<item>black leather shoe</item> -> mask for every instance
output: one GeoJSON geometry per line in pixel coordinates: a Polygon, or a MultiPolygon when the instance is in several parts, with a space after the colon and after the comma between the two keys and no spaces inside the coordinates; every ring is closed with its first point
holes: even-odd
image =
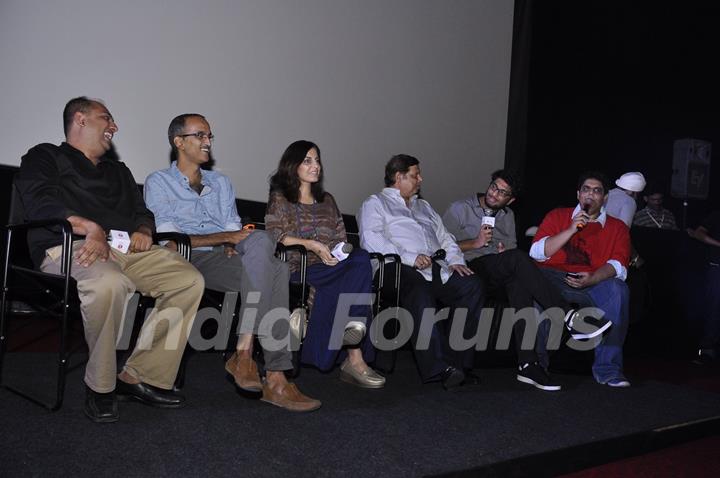
{"type": "Polygon", "coordinates": [[[470,371],[465,370],[464,375],[465,373],[465,378],[463,382],[463,385],[479,385],[481,381],[480,377],[476,374],[470,371]]]}
{"type": "Polygon", "coordinates": [[[117,398],[115,392],[105,393],[98,393],[86,386],[86,394],[84,412],[89,419],[96,423],[110,423],[118,421],[119,417],[117,398]]]}
{"type": "Polygon", "coordinates": [[[120,400],[136,400],[140,402],[154,407],[163,408],[179,408],[184,406],[185,400],[184,396],[170,390],[164,390],[144,383],[132,384],[127,383],[121,380],[117,380],[116,391],[120,400]]]}
{"type": "Polygon", "coordinates": [[[458,387],[462,384],[465,379],[465,374],[460,370],[450,365],[441,375],[441,381],[444,389],[449,390],[458,387]]]}

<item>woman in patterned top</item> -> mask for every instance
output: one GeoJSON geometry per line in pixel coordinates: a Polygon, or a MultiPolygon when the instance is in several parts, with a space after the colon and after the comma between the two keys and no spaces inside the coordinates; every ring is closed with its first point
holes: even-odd
{"type": "MultiPolygon", "coordinates": [[[[336,244],[347,241],[346,233],[342,217],[332,195],[323,190],[323,169],[318,146],[308,141],[296,141],[286,148],[275,173],[270,180],[270,193],[265,220],[267,230],[275,240],[285,245],[303,245],[308,251],[307,281],[316,290],[306,337],[301,352],[301,362],[313,365],[323,371],[329,371],[339,359],[340,344],[333,346],[330,341],[340,293],[371,293],[372,270],[368,253],[361,249],[354,249],[346,259],[340,261],[332,255],[331,250],[336,244]]],[[[353,305],[350,309],[350,318],[344,318],[342,343],[347,349],[347,357],[342,364],[340,378],[344,381],[366,388],[382,388],[386,380],[366,364],[374,358],[374,350],[371,341],[364,336],[372,318],[370,306],[353,305]]],[[[290,254],[290,269],[294,279],[298,279],[299,256],[290,254]]]]}

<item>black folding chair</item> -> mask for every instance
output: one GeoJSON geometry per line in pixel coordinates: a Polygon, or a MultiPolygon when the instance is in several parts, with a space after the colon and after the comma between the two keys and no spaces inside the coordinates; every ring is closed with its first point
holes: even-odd
{"type": "MultiPolygon", "coordinates": [[[[83,364],[84,360],[70,366],[69,361],[73,353],[84,347],[84,340],[80,339],[74,344],[69,343],[68,335],[71,324],[82,324],[76,280],[71,277],[73,236],[71,223],[63,219],[23,222],[24,213],[18,192],[13,184],[9,221],[10,225],[5,227],[5,241],[2,296],[0,300],[0,386],[52,411],[58,410],[62,406],[67,372],[83,364]],[[31,320],[36,317],[42,317],[53,326],[50,331],[21,345],[26,346],[53,337],[56,346],[54,398],[48,400],[45,394],[38,394],[36,388],[7,383],[3,374],[11,334],[15,337],[28,334],[32,326],[39,322],[31,320]],[[27,232],[33,228],[59,227],[62,237],[61,274],[51,274],[34,269],[27,245],[27,232]],[[11,305],[18,302],[29,304],[34,312],[18,317],[11,305]],[[13,315],[18,323],[9,331],[9,322],[13,315]]],[[[173,240],[179,245],[180,251],[187,254],[190,248],[189,239],[173,233],[155,234],[154,241],[173,240]]],[[[152,305],[151,298],[141,297],[137,317],[143,317],[142,310],[152,305]]],[[[13,344],[13,351],[22,349],[19,344],[13,344]]]]}

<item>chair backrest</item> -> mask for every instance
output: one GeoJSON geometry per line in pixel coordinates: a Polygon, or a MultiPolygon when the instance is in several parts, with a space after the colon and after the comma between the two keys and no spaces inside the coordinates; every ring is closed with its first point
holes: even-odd
{"type": "MultiPolygon", "coordinates": [[[[27,240],[27,231],[16,231],[13,234],[12,249],[10,252],[12,259],[12,263],[17,266],[24,267],[32,269],[34,266],[32,262],[29,247],[27,240]]],[[[24,206],[18,189],[13,181],[11,188],[11,194],[9,211],[8,216],[8,224],[19,224],[25,222],[24,206]]]]}

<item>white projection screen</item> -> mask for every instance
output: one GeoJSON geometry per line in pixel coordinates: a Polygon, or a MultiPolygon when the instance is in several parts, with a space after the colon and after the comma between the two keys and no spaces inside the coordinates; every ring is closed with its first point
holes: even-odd
{"type": "Polygon", "coordinates": [[[231,177],[239,198],[267,201],[267,180],[287,145],[298,138],[312,140],[320,146],[326,174],[325,187],[334,194],[342,211],[354,215],[365,197],[383,187],[383,166],[392,154],[405,153],[419,157],[424,178],[423,194],[441,214],[451,201],[487,187],[490,173],[504,163],[512,34],[513,1],[505,0],[0,0],[0,106],[0,138],[4,147],[0,163],[19,166],[21,157],[34,143],[63,141],[61,111],[68,99],[81,95],[103,99],[120,127],[114,141],[118,153],[141,184],[149,173],[168,166],[169,148],[165,131],[175,115],[192,111],[206,115],[217,138],[213,146],[216,168],[231,177]]]}

